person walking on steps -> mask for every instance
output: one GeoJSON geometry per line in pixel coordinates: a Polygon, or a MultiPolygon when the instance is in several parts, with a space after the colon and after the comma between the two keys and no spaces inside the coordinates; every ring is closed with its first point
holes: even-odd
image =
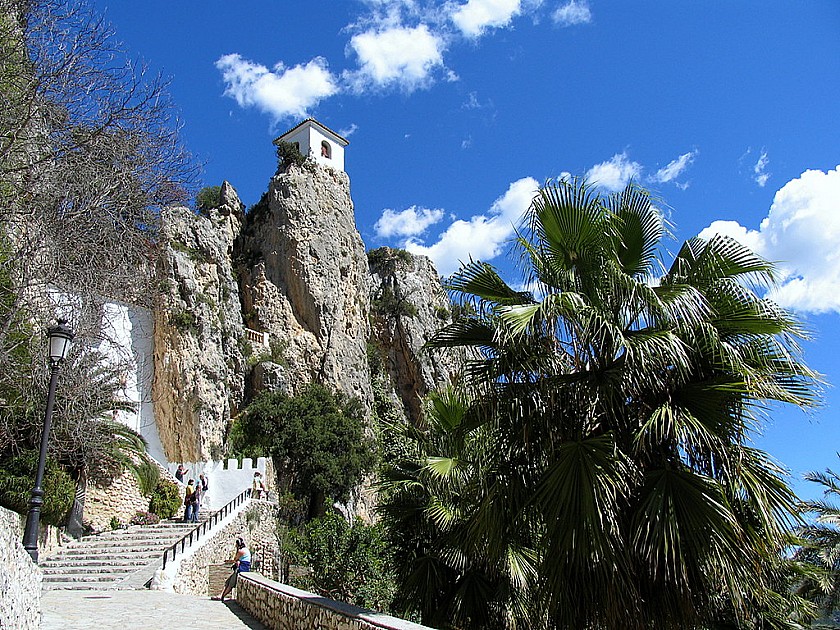
{"type": "Polygon", "coordinates": [[[233,560],[233,572],[226,582],[222,593],[217,597],[211,597],[212,600],[225,602],[225,599],[236,586],[238,579],[238,574],[244,572],[249,572],[251,569],[251,555],[250,551],[242,538],[236,538],[236,545],[237,550],[233,560]]]}
{"type": "Polygon", "coordinates": [[[263,481],[261,473],[257,470],[254,474],[252,485],[252,497],[257,499],[261,499],[266,491],[265,485],[263,481]]]}
{"type": "Polygon", "coordinates": [[[192,521],[193,503],[193,495],[196,490],[193,479],[190,479],[187,485],[185,493],[184,502],[185,509],[183,522],[188,522],[192,521]]]}
{"type": "Polygon", "coordinates": [[[200,508],[200,504],[202,496],[202,488],[200,484],[197,484],[193,492],[190,496],[190,501],[192,510],[189,521],[197,524],[198,520],[198,513],[200,508]]]}

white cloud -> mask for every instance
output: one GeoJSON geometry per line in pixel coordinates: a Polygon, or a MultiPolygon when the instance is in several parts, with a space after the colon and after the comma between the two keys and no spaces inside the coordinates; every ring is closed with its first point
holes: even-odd
{"type": "Polygon", "coordinates": [[[338,93],[335,77],[329,72],[325,59],[318,57],[305,64],[287,68],[280,61],[270,70],[264,66],[244,59],[238,54],[228,54],[218,59],[215,64],[222,74],[226,87],[224,94],[235,99],[241,107],[254,106],[278,120],[291,116],[302,117],[307,114],[307,110],[316,105],[323,99],[338,93]]]}
{"type": "Polygon", "coordinates": [[[805,312],[840,312],[840,166],[830,171],[809,170],[786,184],[775,195],[767,217],[763,219],[758,230],[749,230],[732,221],[717,221],[701,232],[701,237],[708,238],[715,233],[723,233],[732,236],[769,260],[776,262],[781,275],[780,286],[771,293],[771,297],[784,307],[805,312]]]}
{"type": "Polygon", "coordinates": [[[430,226],[441,221],[445,212],[441,209],[418,208],[416,205],[399,212],[386,208],[374,226],[377,238],[387,238],[396,236],[411,237],[420,235],[430,226]]]}
{"type": "Polygon", "coordinates": [[[499,255],[504,244],[514,234],[514,226],[528,208],[539,187],[538,182],[534,178],[526,177],[512,183],[504,195],[498,198],[492,205],[487,214],[474,216],[468,221],[456,220],[440,235],[436,243],[426,246],[416,239],[409,239],[405,244],[405,248],[412,253],[430,256],[440,274],[449,275],[457,270],[461,261],[466,261],[470,258],[487,261],[499,255]]]}
{"type": "Polygon", "coordinates": [[[358,130],[358,125],[353,123],[348,127],[344,128],[339,131],[339,134],[345,138],[348,138],[358,130]]]}
{"type": "Polygon", "coordinates": [[[452,12],[451,19],[466,37],[478,37],[487,29],[507,26],[520,11],[520,0],[469,0],[466,4],[460,6],[452,12]]]}
{"type": "Polygon", "coordinates": [[[762,150],[761,154],[753,169],[755,175],[754,180],[760,187],[764,187],[769,179],[771,174],[766,172],[766,168],[770,162],[766,151],[762,150]]]}
{"type": "Polygon", "coordinates": [[[616,154],[610,159],[594,166],[587,171],[586,176],[587,181],[609,191],[617,191],[623,189],[631,179],[638,179],[643,169],[642,165],[629,159],[626,151],[620,154],[616,154]]]}
{"type": "Polygon", "coordinates": [[[696,150],[681,155],[664,167],[658,170],[652,177],[652,181],[660,183],[664,183],[672,181],[682,174],[688,166],[692,164],[698,152],[696,150]]]}
{"type": "Polygon", "coordinates": [[[592,14],[587,1],[570,0],[569,2],[557,8],[552,17],[554,22],[562,26],[571,26],[589,23],[592,21],[592,14]]]}
{"type": "Polygon", "coordinates": [[[409,92],[426,85],[431,81],[431,74],[436,68],[444,66],[442,54],[445,48],[445,43],[441,37],[431,31],[427,25],[421,24],[415,27],[392,26],[382,29],[366,31],[353,36],[349,44],[358,58],[359,70],[345,73],[344,77],[356,91],[362,91],[371,84],[377,87],[399,86],[409,92]]]}

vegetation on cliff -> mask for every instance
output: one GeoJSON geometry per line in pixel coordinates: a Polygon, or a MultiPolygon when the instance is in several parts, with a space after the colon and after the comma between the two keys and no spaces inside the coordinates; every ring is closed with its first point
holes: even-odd
{"type": "Polygon", "coordinates": [[[291,396],[279,391],[260,393],[247,407],[232,426],[229,439],[232,451],[247,456],[271,456],[277,471],[279,487],[290,492],[296,501],[300,502],[307,521],[321,515],[333,501],[348,502],[352,490],[358,487],[364,476],[374,465],[373,443],[365,434],[365,419],[358,401],[313,382],[298,395],[291,396]]]}

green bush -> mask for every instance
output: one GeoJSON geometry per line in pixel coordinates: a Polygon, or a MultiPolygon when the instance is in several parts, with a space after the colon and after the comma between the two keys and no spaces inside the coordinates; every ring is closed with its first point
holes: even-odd
{"type": "Polygon", "coordinates": [[[195,202],[195,208],[201,211],[205,211],[222,206],[221,205],[221,186],[208,186],[201,189],[197,194],[195,202]]]}
{"type": "Polygon", "coordinates": [[[162,519],[172,518],[179,510],[182,503],[182,499],[179,487],[174,483],[166,479],[160,479],[152,494],[149,505],[149,511],[157,515],[162,519]]]}
{"type": "Polygon", "coordinates": [[[396,583],[391,558],[380,527],[357,522],[351,527],[342,516],[332,513],[312,521],[300,529],[289,533],[284,546],[284,551],[293,563],[308,565],[312,573],[290,579],[293,586],[314,592],[358,606],[386,612],[391,612],[396,583]]]}
{"type": "MultiPolygon", "coordinates": [[[[28,451],[18,456],[10,458],[0,463],[0,505],[22,514],[28,513],[31,493],[34,484],[37,465],[38,453],[34,451],[28,451]]],[[[75,483],[68,473],[52,459],[47,458],[43,482],[44,496],[40,519],[44,523],[57,526],[63,526],[72,507],[75,495],[75,483]]]]}
{"type": "Polygon", "coordinates": [[[120,521],[116,516],[112,516],[109,522],[109,527],[111,530],[115,530],[119,529],[122,525],[120,521]]]}
{"type": "Polygon", "coordinates": [[[295,144],[283,141],[276,142],[276,153],[278,160],[278,172],[285,169],[290,165],[302,166],[306,162],[306,158],[295,144]]]}
{"type": "Polygon", "coordinates": [[[133,469],[133,471],[138,481],[140,491],[143,496],[148,496],[152,494],[156,488],[160,479],[160,470],[151,462],[146,460],[133,469]]]}

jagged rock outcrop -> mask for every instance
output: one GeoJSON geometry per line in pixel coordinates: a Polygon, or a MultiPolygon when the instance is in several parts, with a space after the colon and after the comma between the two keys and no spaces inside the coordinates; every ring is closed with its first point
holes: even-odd
{"type": "Polygon", "coordinates": [[[219,207],[197,214],[186,208],[170,208],[163,215],[163,232],[167,242],[160,264],[161,306],[155,310],[155,377],[153,388],[156,421],[164,450],[170,461],[199,461],[220,458],[228,423],[242,402],[245,378],[245,364],[243,356],[244,334],[238,285],[233,266],[233,249],[244,219],[244,207],[230,184],[226,182],[221,187],[219,207]]]}
{"type": "MultiPolygon", "coordinates": [[[[247,327],[270,333],[272,360],[283,368],[275,380],[287,383],[294,392],[310,381],[323,382],[359,399],[368,409],[372,398],[366,351],[368,331],[368,268],[364,245],[356,228],[348,177],[345,173],[311,163],[291,167],[275,176],[261,202],[251,210],[237,245],[237,256],[242,262],[240,275],[242,304],[247,327]]],[[[254,389],[259,390],[266,383],[255,383],[254,389]]]]}
{"type": "Polygon", "coordinates": [[[424,345],[436,331],[451,321],[450,303],[432,263],[427,257],[413,255],[403,250],[382,247],[368,253],[371,281],[371,308],[372,338],[381,355],[384,368],[408,418],[415,424],[419,422],[422,397],[438,386],[446,383],[457,370],[456,356],[451,352],[423,349],[424,345]]]}

